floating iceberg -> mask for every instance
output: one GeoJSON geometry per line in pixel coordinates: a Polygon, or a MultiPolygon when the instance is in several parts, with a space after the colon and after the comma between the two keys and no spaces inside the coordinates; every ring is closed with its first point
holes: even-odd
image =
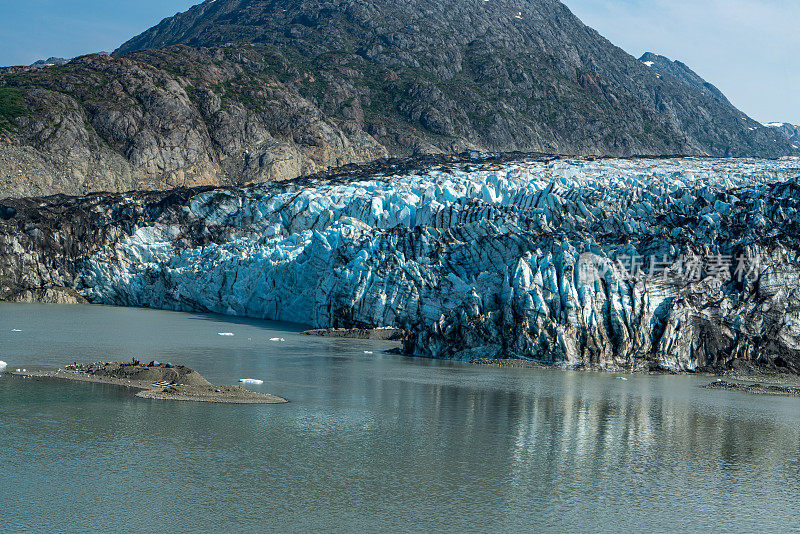
{"type": "Polygon", "coordinates": [[[263,380],[246,378],[244,378],[239,380],[240,383],[255,385],[259,385],[263,384],[263,380]]]}
{"type": "Polygon", "coordinates": [[[0,360],[0,373],[4,372],[5,371],[7,367],[7,363],[4,361],[0,360]]]}
{"type": "Polygon", "coordinates": [[[220,336],[228,337],[236,335],[234,333],[226,332],[221,332],[217,334],[220,336]]]}

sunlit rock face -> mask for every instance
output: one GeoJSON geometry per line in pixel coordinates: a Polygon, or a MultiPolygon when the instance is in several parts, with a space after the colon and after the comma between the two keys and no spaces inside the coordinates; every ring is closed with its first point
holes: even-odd
{"type": "Polygon", "coordinates": [[[433,167],[418,171],[266,185],[244,189],[220,189],[10,202],[4,209],[15,211],[0,224],[0,289],[6,293],[48,286],[72,287],[93,302],[198,311],[298,322],[316,327],[395,326],[408,330],[407,352],[446,359],[523,358],[584,368],[691,370],[757,365],[800,371],[800,268],[797,264],[800,197],[800,160],[683,160],[522,161],[433,167]]]}

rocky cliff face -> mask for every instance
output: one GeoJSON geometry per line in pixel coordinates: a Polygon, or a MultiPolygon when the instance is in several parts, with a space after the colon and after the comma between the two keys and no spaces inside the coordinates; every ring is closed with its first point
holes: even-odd
{"type": "Polygon", "coordinates": [[[94,54],[55,67],[0,69],[0,197],[61,193],[74,194],[201,185],[235,185],[297,177],[344,164],[392,156],[480,151],[620,155],[708,154],[718,156],[781,156],[793,151],[786,138],[746,117],[718,94],[701,90],[672,75],[655,72],[587,28],[558,0],[522,0],[514,4],[498,0],[348,0],[344,2],[313,0],[268,1],[210,0],[161,23],[122,46],[112,58],[94,54]]]}
{"type": "Polygon", "coordinates": [[[0,197],[63,193],[77,195],[92,191],[156,190],[199,185],[231,185],[291,178],[351,163],[369,162],[387,155],[386,149],[365,132],[357,121],[331,120],[294,89],[272,78],[274,65],[257,52],[229,50],[203,51],[180,47],[167,51],[156,51],[117,58],[102,55],[86,56],[61,67],[4,69],[0,71],[0,101],[8,111],[4,122],[0,119],[0,197]]]}
{"type": "Polygon", "coordinates": [[[71,288],[94,302],[203,311],[298,322],[317,327],[400,327],[408,330],[407,351],[420,355],[461,359],[515,357],[586,368],[696,370],[748,364],[800,372],[800,302],[795,291],[800,283],[797,240],[800,203],[800,160],[615,160],[489,161],[427,166],[415,171],[396,167],[391,173],[360,173],[236,189],[209,189],[3,201],[0,211],[0,296],[51,288],[71,288]]]}

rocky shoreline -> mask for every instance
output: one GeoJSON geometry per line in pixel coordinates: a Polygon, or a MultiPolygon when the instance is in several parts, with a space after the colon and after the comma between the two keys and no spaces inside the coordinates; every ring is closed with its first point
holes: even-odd
{"type": "Polygon", "coordinates": [[[4,300],[8,302],[17,303],[61,304],[89,304],[89,301],[74,290],[69,288],[57,287],[51,288],[26,289],[7,296],[4,300]]]}
{"type": "Polygon", "coordinates": [[[301,333],[304,335],[322,337],[349,339],[371,340],[376,341],[401,341],[406,335],[405,331],[395,328],[387,327],[385,328],[327,328],[307,330],[301,333]]]}
{"type": "MultiPolygon", "coordinates": [[[[717,378],[715,381],[700,387],[704,389],[733,391],[758,395],[787,396],[800,397],[800,376],[792,373],[777,371],[773,369],[763,369],[751,368],[747,370],[728,370],[721,373],[707,372],[698,372],[699,375],[708,377],[723,377],[729,379],[717,378]]],[[[481,358],[470,361],[472,365],[491,367],[521,369],[558,369],[558,366],[535,361],[505,358],[492,359],[488,358],[481,358]]],[[[636,370],[628,373],[632,375],[648,375],[681,374],[671,370],[653,368],[648,370],[636,370]]],[[[571,369],[578,371],[597,372],[590,369],[571,369]]]]}
{"type": "Polygon", "coordinates": [[[752,394],[782,396],[800,397],[800,386],[790,386],[775,384],[749,383],[737,383],[725,381],[721,379],[702,387],[712,390],[722,390],[735,391],[752,394]]]}
{"type": "Polygon", "coordinates": [[[556,368],[552,365],[547,365],[539,362],[528,360],[505,358],[499,358],[495,359],[487,358],[481,358],[470,361],[470,364],[489,367],[518,368],[556,368]]]}
{"type": "Polygon", "coordinates": [[[286,399],[272,395],[250,391],[238,385],[213,385],[195,371],[185,366],[174,366],[170,364],[152,365],[112,362],[69,365],[62,369],[20,369],[8,373],[10,376],[38,380],[52,380],[85,383],[107,384],[134,390],[136,397],[144,399],[220,403],[225,404],[279,404],[288,403],[286,399]]]}

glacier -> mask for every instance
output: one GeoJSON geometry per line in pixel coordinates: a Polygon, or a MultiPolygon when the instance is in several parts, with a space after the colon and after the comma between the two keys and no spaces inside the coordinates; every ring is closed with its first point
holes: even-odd
{"type": "Polygon", "coordinates": [[[451,359],[519,358],[579,368],[686,371],[726,368],[744,364],[800,371],[800,273],[797,262],[800,198],[800,159],[521,159],[513,161],[475,160],[398,171],[324,177],[246,187],[8,200],[2,201],[0,228],[0,296],[49,287],[68,287],[95,303],[214,313],[295,322],[316,328],[395,327],[406,330],[405,351],[415,355],[451,359]]]}

